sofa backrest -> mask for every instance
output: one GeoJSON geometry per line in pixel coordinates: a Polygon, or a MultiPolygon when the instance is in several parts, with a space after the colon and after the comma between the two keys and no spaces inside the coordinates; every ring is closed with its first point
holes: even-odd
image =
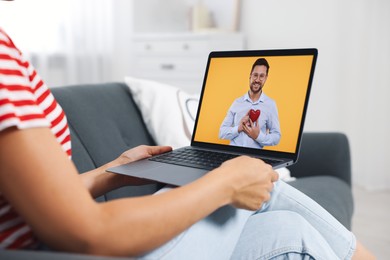
{"type": "MultiPolygon", "coordinates": [[[[53,94],[65,112],[71,132],[72,148],[72,159],[78,169],[81,173],[98,167],[116,158],[122,153],[128,149],[142,144],[151,145],[155,145],[154,141],[148,132],[138,108],[134,101],[128,88],[124,83],[107,83],[103,84],[76,85],[72,86],[51,88],[53,94]]],[[[126,196],[140,195],[147,194],[156,190],[156,185],[148,185],[140,187],[123,188],[107,194],[104,199],[109,199],[126,196]]]]}
{"type": "Polygon", "coordinates": [[[304,132],[298,161],[297,163],[289,167],[292,176],[300,178],[302,177],[319,176],[334,176],[346,182],[351,187],[351,159],[349,141],[346,134],[338,132],[304,132]]]}

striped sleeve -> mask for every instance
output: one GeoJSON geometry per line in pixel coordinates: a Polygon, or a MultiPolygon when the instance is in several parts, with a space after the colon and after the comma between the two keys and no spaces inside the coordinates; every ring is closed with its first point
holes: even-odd
{"type": "Polygon", "coordinates": [[[20,129],[23,129],[33,127],[49,127],[50,123],[46,118],[43,110],[38,104],[39,101],[34,93],[34,89],[30,80],[32,75],[29,74],[29,63],[25,61],[19,51],[14,46],[12,42],[5,34],[0,31],[0,131],[11,126],[15,126],[20,129]]]}
{"type": "Polygon", "coordinates": [[[39,76],[33,67],[24,57],[16,47],[6,33],[0,29],[0,131],[13,126],[19,129],[24,129],[34,127],[49,127],[55,137],[69,157],[71,156],[71,147],[70,132],[64,112],[53,96],[49,89],[39,76]]]}
{"type": "Polygon", "coordinates": [[[30,248],[34,248],[38,243],[31,229],[15,211],[4,199],[1,195],[0,197],[0,249],[7,249],[30,248]]]}

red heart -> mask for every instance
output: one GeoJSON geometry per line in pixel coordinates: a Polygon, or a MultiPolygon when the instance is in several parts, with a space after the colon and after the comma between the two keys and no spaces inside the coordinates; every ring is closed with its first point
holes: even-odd
{"type": "Polygon", "coordinates": [[[252,122],[256,122],[256,121],[259,117],[261,112],[262,111],[258,110],[251,109],[249,113],[249,116],[252,122]]]}

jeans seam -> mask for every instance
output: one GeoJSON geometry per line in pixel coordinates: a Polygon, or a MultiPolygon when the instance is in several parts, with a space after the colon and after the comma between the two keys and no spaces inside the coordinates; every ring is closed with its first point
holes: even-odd
{"type": "Polygon", "coordinates": [[[314,259],[323,259],[315,254],[314,254],[308,250],[307,249],[307,248],[300,246],[288,246],[280,248],[279,248],[273,251],[269,252],[268,253],[257,258],[256,260],[268,260],[275,257],[282,255],[282,254],[291,253],[303,254],[308,255],[314,259]]]}
{"type": "Polygon", "coordinates": [[[349,248],[349,249],[345,258],[343,259],[352,259],[352,257],[354,254],[356,250],[356,239],[355,235],[351,232],[351,239],[352,237],[351,242],[349,248]]]}

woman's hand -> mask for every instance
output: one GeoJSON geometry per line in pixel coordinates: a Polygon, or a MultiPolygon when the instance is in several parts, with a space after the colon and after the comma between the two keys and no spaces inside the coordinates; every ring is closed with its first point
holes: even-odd
{"type": "Polygon", "coordinates": [[[115,160],[110,163],[110,167],[118,166],[124,164],[132,162],[151,157],[155,155],[156,155],[168,152],[172,150],[172,147],[168,146],[150,146],[142,145],[128,150],[123,153],[115,160]]]}
{"type": "MultiPolygon", "coordinates": [[[[172,150],[172,147],[168,146],[151,146],[141,145],[134,148],[128,150],[123,153],[115,160],[108,164],[108,167],[113,167],[125,164],[152,157],[152,156],[168,152],[172,150]]],[[[156,183],[154,182],[129,176],[117,174],[114,174],[120,185],[124,186],[127,185],[143,185],[151,183],[156,183]]]]}
{"type": "Polygon", "coordinates": [[[278,181],[278,174],[273,170],[271,166],[265,163],[261,160],[245,156],[241,156],[234,159],[224,162],[216,172],[221,172],[222,176],[226,176],[229,183],[228,184],[231,188],[231,197],[230,204],[236,207],[251,210],[258,210],[262,205],[262,204],[270,199],[270,194],[273,188],[273,182],[278,181]]]}

